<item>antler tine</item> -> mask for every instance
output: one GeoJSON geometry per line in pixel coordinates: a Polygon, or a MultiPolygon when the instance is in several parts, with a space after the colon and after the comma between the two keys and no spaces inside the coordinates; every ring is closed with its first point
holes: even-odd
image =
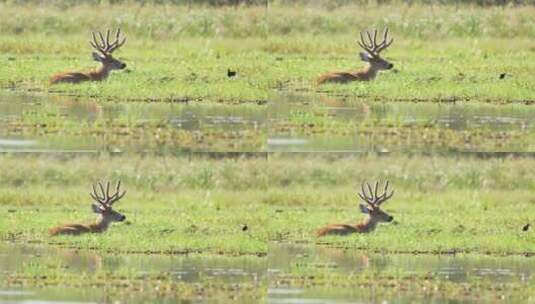
{"type": "Polygon", "coordinates": [[[94,200],[102,205],[106,204],[105,203],[105,198],[100,197],[96,188],[95,189],[95,184],[92,184],[92,188],[93,192],[90,192],[90,195],[94,200]]]}
{"type": "Polygon", "coordinates": [[[109,199],[106,195],[106,194],[103,184],[99,181],[98,183],[101,193],[103,197],[104,202],[103,203],[107,204],[107,203],[109,199]]]}
{"type": "Polygon", "coordinates": [[[103,49],[106,50],[106,45],[103,34],[99,31],[98,34],[100,38],[101,44],[103,49]]]}
{"type": "Polygon", "coordinates": [[[126,190],[121,193],[120,192],[120,187],[121,183],[120,179],[117,183],[116,187],[116,191],[112,196],[110,199],[108,204],[111,205],[115,202],[119,200],[126,194],[126,190]]]}
{"type": "Polygon", "coordinates": [[[109,193],[110,183],[111,182],[107,181],[106,186],[106,197],[108,201],[110,197],[109,193]]]}
{"type": "Polygon", "coordinates": [[[115,194],[112,200],[110,200],[109,205],[111,205],[122,198],[126,194],[126,190],[123,191],[123,192],[119,194],[120,193],[115,194]]]}
{"type": "MultiPolygon", "coordinates": [[[[369,42],[368,42],[363,35],[363,32],[358,33],[360,34],[361,42],[358,42],[359,45],[366,51],[372,55],[373,55],[373,47],[372,45],[368,45],[368,43],[372,44],[371,37],[369,42]]],[[[369,38],[369,34],[366,30],[366,34],[368,35],[369,38]]]]}
{"type": "Polygon", "coordinates": [[[99,203],[101,203],[99,199],[97,198],[99,197],[97,197],[91,192],[89,193],[92,199],[99,203]]]}
{"type": "Polygon", "coordinates": [[[116,193],[118,193],[120,189],[121,183],[121,181],[119,180],[116,185],[116,193]]]}
{"type": "Polygon", "coordinates": [[[385,196],[380,199],[377,203],[379,205],[383,203],[389,199],[394,195],[394,190],[392,190],[390,194],[387,195],[386,194],[385,192],[385,196]]]}
{"type": "Polygon", "coordinates": [[[366,31],[367,36],[369,40],[371,47],[369,47],[373,50],[375,46],[373,43],[372,37],[370,33],[368,32],[370,31],[366,31]]]}
{"type": "Polygon", "coordinates": [[[112,35],[112,31],[110,29],[106,30],[106,35],[104,36],[101,31],[96,32],[92,32],[92,36],[93,40],[89,41],[92,47],[99,51],[104,55],[108,55],[112,53],[126,42],[126,36],[121,41],[120,38],[121,31],[119,27],[115,35],[115,41],[111,42],[110,40],[112,35]]]}
{"type": "Polygon", "coordinates": [[[93,192],[90,192],[90,196],[96,201],[100,203],[102,203],[101,200],[101,199],[98,195],[94,186],[93,184],[93,192]]]}
{"type": "Polygon", "coordinates": [[[386,201],[392,197],[394,193],[394,190],[391,191],[389,195],[388,192],[389,181],[387,180],[384,187],[384,192],[378,200],[377,204],[380,204],[386,201]]]}
{"type": "Polygon", "coordinates": [[[378,194],[377,190],[378,192],[379,181],[376,181],[374,188],[374,198],[377,199],[378,195],[378,194]]]}
{"type": "Polygon", "coordinates": [[[364,49],[367,50],[367,46],[364,39],[362,32],[358,33],[360,34],[361,41],[357,41],[360,46],[364,49]]]}
{"type": "Polygon", "coordinates": [[[111,196],[110,201],[115,199],[115,197],[117,197],[119,193],[121,183],[119,180],[116,185],[115,193],[111,196]]]}
{"type": "Polygon", "coordinates": [[[106,47],[107,49],[110,45],[110,40],[109,42],[110,34],[110,30],[108,29],[106,33],[106,47]]]}
{"type": "Polygon", "coordinates": [[[364,181],[361,185],[361,193],[359,193],[359,197],[360,197],[366,202],[370,204],[372,204],[372,198],[368,197],[365,186],[365,185],[364,181]]]}
{"type": "MultiPolygon", "coordinates": [[[[118,28],[118,29],[115,36],[115,41],[109,45],[110,50],[113,50],[116,46],[118,44],[120,32],[120,28],[118,28]]],[[[109,32],[109,29],[108,30],[109,32]]]]}
{"type": "Polygon", "coordinates": [[[359,192],[357,193],[358,195],[363,201],[368,202],[367,198],[362,194],[359,192]]]}
{"type": "Polygon", "coordinates": [[[98,50],[99,50],[98,44],[96,38],[95,34],[96,33],[92,32],[92,36],[93,40],[92,41],[90,40],[89,42],[92,47],[98,50]]]}
{"type": "Polygon", "coordinates": [[[363,34],[363,32],[360,32],[361,43],[359,41],[359,45],[372,56],[377,56],[377,51],[376,53],[377,45],[377,31],[375,28],[373,36],[373,38],[370,32],[368,30],[364,31],[366,33],[367,41],[363,34]]]}
{"type": "Polygon", "coordinates": [[[118,28],[116,34],[115,41],[109,46],[108,51],[110,53],[122,46],[126,41],[126,37],[123,37],[122,42],[120,39],[120,35],[121,31],[120,28],[118,28]]]}
{"type": "Polygon", "coordinates": [[[394,39],[392,37],[387,43],[388,37],[388,31],[389,31],[388,27],[386,27],[383,36],[383,40],[377,48],[376,52],[379,53],[383,50],[390,46],[392,43],[394,39]]]}
{"type": "Polygon", "coordinates": [[[375,199],[373,191],[371,186],[367,181],[366,184],[370,194],[370,198],[373,204],[374,202],[375,204],[375,199]]]}

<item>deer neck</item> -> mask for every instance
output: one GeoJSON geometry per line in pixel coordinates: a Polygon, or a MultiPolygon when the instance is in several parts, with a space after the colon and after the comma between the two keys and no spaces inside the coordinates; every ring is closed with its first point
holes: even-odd
{"type": "Polygon", "coordinates": [[[358,224],[357,225],[357,229],[361,232],[371,232],[371,231],[375,230],[376,226],[377,226],[378,222],[371,217],[369,215],[368,217],[358,224]]]}
{"type": "Polygon", "coordinates": [[[93,232],[102,232],[106,231],[109,227],[111,223],[111,221],[105,217],[101,215],[100,214],[94,224],[91,224],[90,227],[93,232]]]}
{"type": "Polygon", "coordinates": [[[370,80],[375,78],[379,70],[378,68],[371,64],[368,65],[368,66],[361,71],[361,75],[367,80],[370,80]]]}
{"type": "Polygon", "coordinates": [[[94,80],[98,81],[106,79],[111,71],[111,68],[104,64],[102,64],[102,66],[91,73],[91,78],[94,80]]]}

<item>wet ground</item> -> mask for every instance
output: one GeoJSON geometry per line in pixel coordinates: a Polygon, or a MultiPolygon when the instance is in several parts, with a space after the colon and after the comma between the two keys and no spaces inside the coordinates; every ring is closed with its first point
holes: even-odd
{"type": "Polygon", "coordinates": [[[33,152],[84,152],[88,153],[100,151],[120,152],[124,151],[147,152],[219,151],[223,152],[232,151],[246,152],[263,150],[265,139],[266,119],[265,108],[254,106],[191,105],[183,103],[111,103],[101,104],[95,100],[61,96],[29,96],[13,94],[0,94],[0,125],[4,126],[0,132],[0,151],[33,152]]]}
{"type": "Polygon", "coordinates": [[[516,256],[502,257],[478,255],[446,255],[370,254],[358,251],[307,245],[283,244],[271,244],[268,261],[269,273],[268,303],[412,303],[416,302],[431,303],[468,303],[500,301],[504,303],[525,302],[525,298],[516,298],[515,290],[529,286],[534,282],[535,270],[535,259],[526,257],[516,256]]]}
{"type": "Polygon", "coordinates": [[[503,257],[479,255],[406,255],[376,254],[311,245],[304,245],[273,243],[270,247],[268,258],[239,257],[139,255],[116,255],[66,249],[47,249],[30,245],[16,245],[4,244],[0,245],[0,278],[3,282],[0,292],[0,303],[82,303],[115,302],[142,303],[148,301],[157,301],[166,303],[187,302],[231,302],[236,301],[278,303],[411,303],[415,302],[436,303],[473,303],[485,302],[520,303],[527,301],[519,291],[532,285],[535,273],[535,262],[533,258],[518,256],[503,257]]]}
{"type": "Polygon", "coordinates": [[[123,301],[128,303],[161,300],[165,302],[173,303],[184,300],[216,299],[220,296],[220,302],[230,302],[236,299],[255,299],[265,294],[266,271],[265,259],[253,257],[237,257],[229,258],[221,256],[178,256],[127,254],[103,254],[94,252],[55,248],[47,248],[29,245],[0,244],[0,279],[3,283],[0,289],[0,303],[86,303],[123,301]]]}
{"type": "Polygon", "coordinates": [[[355,99],[347,99],[317,95],[294,95],[290,94],[277,97],[268,111],[270,119],[270,131],[268,141],[268,150],[284,152],[291,151],[352,152],[460,152],[533,151],[535,147],[535,108],[522,105],[498,105],[475,103],[429,103],[368,101],[355,99]]]}
{"type": "Polygon", "coordinates": [[[100,103],[94,100],[63,96],[23,95],[11,93],[1,93],[0,100],[0,151],[36,152],[63,151],[91,152],[102,151],[120,152],[125,151],[169,153],[190,152],[373,152],[527,152],[535,150],[535,108],[519,104],[499,105],[475,103],[438,103],[368,102],[361,100],[347,100],[317,95],[274,95],[268,105],[238,105],[170,103],[100,103]]]}

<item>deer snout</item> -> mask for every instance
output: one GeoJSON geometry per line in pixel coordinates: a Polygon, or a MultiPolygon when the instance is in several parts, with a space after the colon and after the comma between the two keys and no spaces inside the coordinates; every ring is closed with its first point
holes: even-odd
{"type": "Polygon", "coordinates": [[[119,69],[123,69],[126,68],[126,64],[124,63],[122,63],[119,67],[119,69]]]}
{"type": "Polygon", "coordinates": [[[391,63],[390,62],[387,66],[387,69],[392,69],[394,65],[391,63]]]}
{"type": "Polygon", "coordinates": [[[118,220],[120,222],[124,221],[126,218],[126,217],[127,216],[121,215],[118,220]]]}
{"type": "Polygon", "coordinates": [[[394,216],[390,216],[387,218],[387,222],[392,222],[394,218],[392,217],[394,216]]]}

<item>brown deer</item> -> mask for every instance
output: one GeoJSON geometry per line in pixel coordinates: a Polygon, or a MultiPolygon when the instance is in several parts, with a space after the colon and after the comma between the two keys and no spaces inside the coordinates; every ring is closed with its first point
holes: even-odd
{"type": "Polygon", "coordinates": [[[106,79],[112,70],[120,70],[125,68],[126,64],[116,59],[112,55],[112,53],[123,45],[126,41],[126,36],[120,41],[120,29],[118,29],[116,33],[114,42],[110,43],[110,30],[107,30],[106,39],[101,32],[97,32],[101,42],[99,42],[94,32],[92,32],[93,40],[88,43],[97,51],[92,53],[92,55],[94,60],[102,63],[101,67],[95,70],[87,72],[66,72],[53,75],[50,80],[50,84],[65,83],[79,83],[85,81],[101,81],[106,79]]]}
{"type": "Polygon", "coordinates": [[[361,199],[368,204],[361,204],[359,205],[361,212],[368,215],[367,218],[358,224],[354,225],[346,224],[330,224],[316,231],[317,236],[334,235],[345,235],[353,233],[368,233],[374,230],[379,222],[391,222],[394,218],[382,210],[381,210],[380,205],[392,197],[394,193],[393,189],[389,194],[388,191],[389,181],[386,181],[382,195],[378,195],[379,182],[375,183],[373,190],[369,183],[362,183],[362,192],[358,194],[361,199]],[[367,193],[366,188],[368,189],[369,193],[367,193]]]}
{"type": "Polygon", "coordinates": [[[116,189],[114,194],[110,195],[110,182],[107,182],[105,188],[99,181],[98,186],[101,192],[99,193],[94,184],[92,187],[93,191],[90,195],[96,203],[91,204],[93,212],[99,215],[95,223],[89,224],[67,224],[49,229],[49,234],[53,236],[62,234],[77,235],[88,233],[101,233],[106,231],[112,222],[121,222],[125,220],[125,216],[112,209],[112,205],[126,194],[126,191],[120,192],[120,187],[121,183],[119,180],[116,185],[116,189]]]}
{"type": "Polygon", "coordinates": [[[387,42],[388,38],[388,28],[385,29],[383,36],[383,41],[377,45],[377,29],[374,30],[373,39],[371,34],[366,30],[366,35],[368,39],[367,43],[362,32],[360,34],[361,41],[357,43],[366,51],[359,53],[361,60],[370,63],[367,67],[359,71],[353,72],[331,72],[320,76],[318,80],[318,84],[329,83],[327,82],[338,83],[345,83],[353,81],[369,81],[374,79],[380,70],[388,70],[393,68],[393,64],[380,57],[380,53],[391,45],[393,41],[393,39],[387,42]]]}

